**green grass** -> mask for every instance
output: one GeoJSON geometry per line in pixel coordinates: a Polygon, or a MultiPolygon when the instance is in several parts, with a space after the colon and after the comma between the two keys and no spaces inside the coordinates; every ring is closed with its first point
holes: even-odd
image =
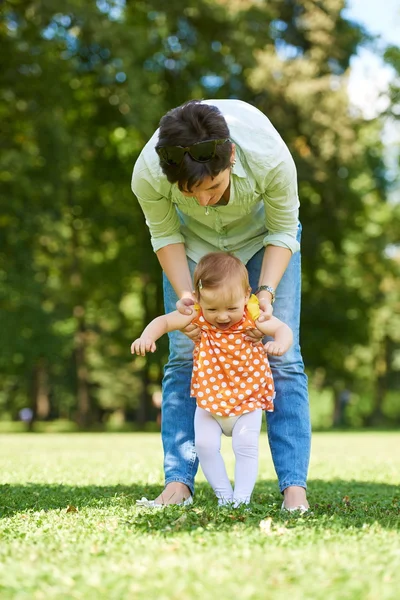
{"type": "MultiPolygon", "coordinates": [[[[163,479],[160,439],[158,434],[13,434],[1,436],[0,473],[0,600],[96,599],[173,600],[194,599],[274,599],[374,600],[397,599],[400,594],[400,433],[321,433],[314,436],[309,492],[313,513],[304,517],[287,516],[279,511],[281,501],[264,433],[260,446],[261,456],[260,472],[251,512],[217,510],[212,492],[199,473],[195,502],[190,509],[175,507],[156,512],[135,508],[135,499],[145,495],[150,498],[159,492],[163,479]],[[78,512],[66,512],[69,505],[77,506],[78,512]]],[[[228,441],[224,439],[224,452],[231,473],[234,465],[228,441]]]]}

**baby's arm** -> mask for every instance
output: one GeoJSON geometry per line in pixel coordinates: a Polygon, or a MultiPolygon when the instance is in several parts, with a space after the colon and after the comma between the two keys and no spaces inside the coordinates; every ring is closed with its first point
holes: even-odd
{"type": "Polygon", "coordinates": [[[255,321],[257,329],[266,335],[273,337],[275,341],[270,341],[264,346],[267,353],[273,355],[280,356],[286,352],[289,349],[293,342],[293,333],[289,326],[284,323],[277,318],[273,316],[269,320],[262,322],[255,321]]]}
{"type": "Polygon", "coordinates": [[[131,346],[131,353],[144,356],[148,352],[153,352],[156,350],[156,346],[155,342],[163,335],[171,331],[180,330],[186,327],[198,314],[194,309],[191,315],[184,315],[176,311],[157,317],[145,328],[140,337],[133,342],[131,346]]]}

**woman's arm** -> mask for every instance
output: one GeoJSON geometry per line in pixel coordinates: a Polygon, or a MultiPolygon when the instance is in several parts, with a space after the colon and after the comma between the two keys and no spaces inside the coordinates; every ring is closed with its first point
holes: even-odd
{"type": "MultiPolygon", "coordinates": [[[[286,145],[280,140],[276,147],[277,163],[273,169],[266,169],[264,183],[264,203],[267,234],[264,239],[265,251],[259,282],[259,286],[266,285],[276,289],[287,267],[293,253],[297,252],[300,247],[296,237],[298,228],[299,203],[297,183],[297,174],[294,161],[286,145]]],[[[265,290],[257,294],[260,301],[261,307],[265,314],[262,318],[267,318],[272,314],[271,299],[271,294],[265,290]]]]}
{"type": "MultiPolygon", "coordinates": [[[[276,289],[289,263],[292,253],[288,248],[277,246],[268,245],[265,250],[259,280],[259,286],[266,285],[276,289]]],[[[265,290],[261,290],[257,295],[262,312],[267,314],[259,316],[261,322],[269,318],[272,314],[272,297],[271,293],[265,290]]]]}
{"type": "Polygon", "coordinates": [[[192,278],[190,273],[185,250],[184,243],[178,243],[165,246],[156,252],[160,264],[163,270],[175,291],[179,300],[186,299],[191,301],[184,304],[188,307],[184,314],[191,314],[190,305],[194,304],[192,278]]]}
{"type": "MultiPolygon", "coordinates": [[[[259,286],[263,285],[267,285],[276,289],[290,261],[292,254],[290,250],[286,248],[277,246],[268,245],[265,249],[259,280],[259,286]]],[[[264,296],[271,300],[272,298],[271,294],[266,291],[262,291],[257,295],[259,299],[264,296]]]]}
{"type": "Polygon", "coordinates": [[[139,338],[134,341],[131,346],[131,353],[144,356],[148,352],[154,352],[156,349],[155,341],[159,339],[163,335],[171,331],[180,330],[186,327],[194,318],[197,314],[196,310],[191,309],[191,316],[183,315],[177,311],[156,317],[144,330],[139,338]]]}
{"type": "MultiPolygon", "coordinates": [[[[165,246],[157,251],[157,256],[161,266],[174,289],[178,297],[177,308],[180,313],[185,316],[192,314],[195,301],[192,290],[193,288],[192,278],[189,269],[184,244],[180,243],[165,246]]],[[[195,342],[200,338],[200,330],[198,325],[188,325],[182,332],[195,342]]]]}

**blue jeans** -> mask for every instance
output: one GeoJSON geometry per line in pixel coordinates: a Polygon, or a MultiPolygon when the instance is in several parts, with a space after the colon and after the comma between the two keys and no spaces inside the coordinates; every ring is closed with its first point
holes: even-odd
{"type": "MultiPolygon", "coordinates": [[[[276,299],[274,305],[274,315],[289,325],[293,330],[294,342],[289,351],[281,357],[269,357],[276,390],[275,409],[274,413],[266,413],[268,434],[272,457],[278,478],[280,491],[290,486],[300,486],[306,488],[306,483],[310,452],[311,432],[308,398],[307,382],[299,344],[300,299],[301,293],[301,258],[299,252],[293,255],[276,291],[276,299]]],[[[180,332],[171,332],[169,336],[170,352],[169,359],[164,372],[162,410],[162,437],[164,452],[164,461],[165,483],[180,482],[186,484],[194,493],[194,480],[198,466],[194,443],[194,416],[196,405],[195,399],[190,396],[193,344],[189,338],[180,332]]],[[[247,262],[251,288],[256,290],[264,253],[264,247],[247,262]]],[[[177,297],[169,281],[164,274],[164,299],[166,313],[176,309],[177,297]]],[[[192,274],[196,265],[192,260],[188,259],[189,267],[192,274]]],[[[299,224],[298,237],[300,241],[301,226],[299,224]]]]}

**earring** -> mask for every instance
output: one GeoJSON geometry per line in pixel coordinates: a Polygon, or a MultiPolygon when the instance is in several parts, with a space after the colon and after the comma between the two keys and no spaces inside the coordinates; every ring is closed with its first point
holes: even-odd
{"type": "Polygon", "coordinates": [[[235,166],[236,162],[236,158],[234,158],[233,161],[231,161],[230,167],[231,169],[235,166]]]}

